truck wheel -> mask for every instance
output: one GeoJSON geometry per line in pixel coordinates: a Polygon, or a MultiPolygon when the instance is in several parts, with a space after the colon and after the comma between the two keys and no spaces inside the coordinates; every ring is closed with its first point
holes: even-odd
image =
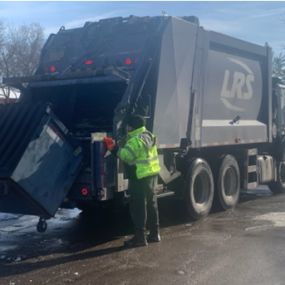
{"type": "Polygon", "coordinates": [[[272,182],[268,185],[272,193],[276,194],[285,193],[285,162],[283,161],[278,163],[277,176],[277,181],[272,182]]]}
{"type": "Polygon", "coordinates": [[[216,186],[216,201],[220,209],[226,210],[235,207],[238,202],[240,193],[240,173],[238,164],[235,158],[230,155],[226,155],[223,159],[220,166],[216,186]]]}
{"type": "Polygon", "coordinates": [[[283,137],[279,144],[278,146],[277,144],[277,152],[276,156],[277,160],[277,181],[273,181],[268,184],[270,191],[275,194],[285,193],[285,138],[283,137]]]}
{"type": "Polygon", "coordinates": [[[186,208],[188,213],[193,219],[197,220],[206,216],[207,216],[211,209],[213,203],[214,191],[214,184],[213,175],[210,167],[208,163],[204,160],[199,158],[194,160],[191,164],[188,176],[186,188],[186,208]]]}

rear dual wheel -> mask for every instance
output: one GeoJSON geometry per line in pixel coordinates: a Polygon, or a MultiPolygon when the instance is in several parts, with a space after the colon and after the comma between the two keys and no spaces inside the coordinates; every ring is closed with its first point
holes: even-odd
{"type": "Polygon", "coordinates": [[[277,144],[277,156],[276,154],[277,162],[277,180],[275,181],[270,182],[268,185],[272,193],[277,194],[285,193],[285,141],[284,137],[278,146],[277,144]]]}
{"type": "Polygon", "coordinates": [[[186,192],[185,190],[186,198],[186,208],[188,213],[193,219],[197,220],[207,216],[211,209],[213,201],[214,195],[214,181],[212,172],[210,167],[208,163],[203,159],[197,158],[191,163],[187,179],[186,192]]]}
{"type": "Polygon", "coordinates": [[[240,194],[240,173],[238,164],[235,158],[230,155],[225,155],[221,161],[219,169],[218,174],[217,174],[215,199],[217,204],[220,209],[225,210],[235,207],[238,202],[240,194]]]}
{"type": "Polygon", "coordinates": [[[278,162],[277,169],[277,181],[270,182],[268,186],[272,193],[277,194],[285,193],[285,161],[280,161],[282,162],[278,162]]]}
{"type": "Polygon", "coordinates": [[[210,165],[203,159],[198,158],[192,161],[188,174],[185,195],[186,193],[186,208],[189,215],[196,220],[200,219],[208,215],[213,205],[214,193],[215,195],[216,201],[221,209],[226,210],[235,207],[238,202],[240,193],[240,173],[238,164],[235,158],[230,155],[225,155],[221,161],[218,172],[216,175],[216,185],[215,185],[212,171],[210,165]]]}

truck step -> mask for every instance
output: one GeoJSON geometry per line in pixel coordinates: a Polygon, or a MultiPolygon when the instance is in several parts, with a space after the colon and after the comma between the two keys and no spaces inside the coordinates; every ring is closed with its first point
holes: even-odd
{"type": "Polygon", "coordinates": [[[163,192],[157,195],[157,198],[161,198],[175,195],[175,192],[171,191],[167,191],[163,192]]]}
{"type": "Polygon", "coordinates": [[[257,155],[257,149],[255,148],[251,148],[253,149],[248,149],[247,152],[248,152],[248,156],[252,156],[257,155]]]}
{"type": "Polygon", "coordinates": [[[245,153],[244,170],[244,184],[243,188],[246,189],[253,189],[257,188],[258,184],[257,162],[257,149],[255,148],[251,148],[253,149],[247,149],[245,153]]]}
{"type": "Polygon", "coordinates": [[[247,189],[256,189],[258,185],[258,183],[256,182],[251,182],[247,184],[247,189]]]}
{"type": "Polygon", "coordinates": [[[248,173],[252,173],[257,171],[257,166],[255,165],[251,165],[249,166],[248,167],[248,173]]]}

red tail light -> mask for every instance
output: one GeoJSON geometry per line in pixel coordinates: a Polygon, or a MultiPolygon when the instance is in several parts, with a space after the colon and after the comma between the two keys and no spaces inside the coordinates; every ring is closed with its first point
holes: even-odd
{"type": "Polygon", "coordinates": [[[51,65],[49,69],[51,73],[57,72],[56,71],[56,67],[53,65],[51,65]]]}
{"type": "Polygon", "coordinates": [[[83,187],[83,189],[82,187],[80,191],[82,196],[87,196],[89,193],[89,189],[87,187],[83,187]]]}
{"type": "Polygon", "coordinates": [[[124,62],[126,66],[127,65],[131,65],[132,64],[132,60],[129,56],[128,58],[126,58],[124,62]]]}
{"type": "Polygon", "coordinates": [[[92,65],[93,64],[93,60],[89,59],[85,61],[85,65],[92,65]]]}

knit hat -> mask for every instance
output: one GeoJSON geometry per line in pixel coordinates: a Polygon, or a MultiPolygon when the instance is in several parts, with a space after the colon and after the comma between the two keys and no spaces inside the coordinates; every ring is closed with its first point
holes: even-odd
{"type": "Polygon", "coordinates": [[[132,114],[128,116],[127,121],[127,125],[128,125],[134,129],[137,129],[142,127],[146,125],[145,118],[141,116],[132,114]]]}

